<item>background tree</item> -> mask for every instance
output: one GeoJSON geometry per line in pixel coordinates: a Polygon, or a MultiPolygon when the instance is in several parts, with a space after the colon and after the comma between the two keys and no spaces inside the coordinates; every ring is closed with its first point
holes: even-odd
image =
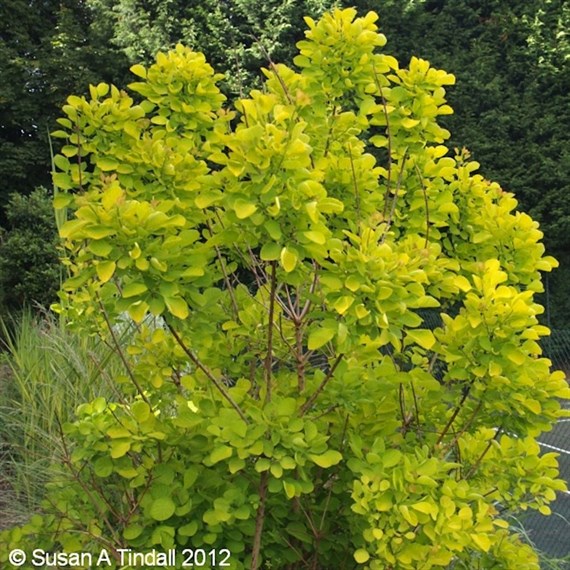
{"type": "Polygon", "coordinates": [[[318,17],[333,4],[333,0],[271,0],[262,3],[245,0],[228,2],[221,0],[191,1],[174,0],[86,0],[101,25],[110,26],[113,31],[112,42],[124,52],[131,62],[151,62],[158,51],[171,48],[180,42],[204,53],[217,70],[226,74],[226,89],[235,96],[242,90],[261,83],[260,65],[267,66],[269,56],[276,62],[291,63],[295,50],[295,43],[303,38],[303,28],[299,25],[304,15],[318,17]]]}
{"type": "Polygon", "coordinates": [[[11,193],[29,194],[37,186],[51,187],[51,169],[48,133],[52,129],[59,109],[70,91],[83,92],[87,84],[104,80],[121,82],[120,78],[127,71],[126,61],[117,50],[111,49],[104,27],[94,30],[92,13],[83,1],[50,0],[43,1],[5,0],[0,6],[0,113],[0,207],[6,204],[11,193]]]}
{"type": "Polygon", "coordinates": [[[7,222],[0,235],[0,304],[15,315],[23,306],[35,307],[39,305],[46,309],[57,300],[57,292],[62,281],[62,273],[57,251],[58,239],[51,195],[43,188],[39,188],[27,196],[13,193],[5,210],[7,222]]]}

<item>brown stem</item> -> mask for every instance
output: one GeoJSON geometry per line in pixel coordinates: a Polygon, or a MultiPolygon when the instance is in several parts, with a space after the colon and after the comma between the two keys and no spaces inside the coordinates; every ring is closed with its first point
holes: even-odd
{"type": "Polygon", "coordinates": [[[229,279],[226,268],[225,261],[222,257],[219,249],[216,245],[215,250],[221,267],[224,279],[230,298],[235,317],[238,318],[239,313],[238,305],[234,293],[234,289],[229,279]]]}
{"type": "Polygon", "coordinates": [[[419,407],[416,393],[413,381],[413,379],[410,383],[411,390],[414,404],[415,414],[415,419],[418,432],[418,436],[422,439],[421,432],[421,428],[419,416],[419,407]]]}
{"type": "Polygon", "coordinates": [[[289,103],[289,104],[293,104],[293,101],[291,97],[288,89],[283,79],[278,72],[276,66],[272,60],[269,54],[265,48],[262,43],[257,37],[253,35],[253,37],[258,44],[264,56],[268,61],[271,69],[278,80],[280,84],[289,103]]]}
{"type": "Polygon", "coordinates": [[[267,491],[268,481],[269,478],[268,471],[262,473],[260,480],[259,493],[259,503],[256,516],[251,565],[251,570],[258,570],[260,564],[261,546],[261,541],[265,517],[265,511],[267,491]]]}
{"type": "Polygon", "coordinates": [[[408,153],[406,148],[402,161],[400,169],[393,199],[389,216],[387,220],[387,225],[381,240],[383,244],[385,240],[394,218],[396,206],[398,199],[403,177],[404,169],[407,161],[408,153]]]}
{"type": "Polygon", "coordinates": [[[429,231],[430,227],[429,210],[429,206],[426,187],[425,187],[421,173],[416,163],[415,169],[419,179],[422,189],[424,198],[426,213],[426,228],[425,247],[427,248],[429,241],[429,231]]]}
{"type": "Polygon", "coordinates": [[[356,212],[357,216],[357,222],[360,222],[360,197],[357,182],[353,159],[352,154],[352,148],[349,143],[349,156],[351,168],[353,184],[354,185],[355,197],[356,212]]]}
{"type": "Polygon", "coordinates": [[[82,172],[81,168],[82,164],[81,148],[80,131],[79,127],[76,123],[75,129],[77,136],[77,151],[78,149],[77,156],[78,160],[77,165],[78,163],[79,186],[80,191],[83,191],[82,172]]]}
{"type": "Polygon", "coordinates": [[[214,385],[222,395],[235,410],[245,423],[249,423],[247,418],[244,413],[223,385],[212,373],[194,354],[186,345],[178,334],[168,322],[167,324],[168,328],[178,344],[190,359],[207,377],[214,385]]]}
{"type": "Polygon", "coordinates": [[[265,403],[271,402],[271,385],[272,377],[273,355],[273,325],[275,308],[276,290],[276,262],[272,260],[271,265],[270,288],[269,311],[268,320],[269,318],[268,329],[267,351],[264,366],[264,373],[266,386],[265,403]]]}
{"type": "Polygon", "coordinates": [[[474,420],[480,409],[484,401],[480,400],[473,411],[471,415],[465,424],[461,429],[455,436],[451,444],[447,448],[450,449],[455,446],[458,442],[460,437],[465,433],[470,426],[474,420]]]}
{"type": "MultiPolygon", "coordinates": [[[[339,463],[335,468],[332,474],[324,485],[325,489],[328,485],[328,493],[327,497],[321,518],[319,526],[319,534],[323,534],[322,533],[324,527],[325,517],[327,513],[332,495],[334,482],[334,478],[337,476],[340,469],[341,464],[339,463]]],[[[349,421],[349,414],[347,414],[345,419],[341,436],[341,443],[339,451],[343,455],[346,445],[346,435],[348,427],[349,421]]]]}
{"type": "Polygon", "coordinates": [[[310,297],[313,295],[316,289],[318,281],[318,274],[319,266],[313,261],[313,266],[315,271],[311,285],[309,289],[309,294],[307,299],[298,317],[301,320],[306,316],[309,311],[311,307],[312,302],[310,297]]]}
{"type": "Polygon", "coordinates": [[[142,388],[135,377],[129,365],[111,324],[107,313],[100,298],[98,298],[100,308],[113,342],[115,348],[134,386],[141,397],[149,406],[152,411],[154,409],[146,396],[142,388]]]}
{"type": "Polygon", "coordinates": [[[489,440],[488,444],[475,463],[474,463],[465,477],[465,479],[469,479],[475,472],[478,468],[483,459],[490,449],[494,441],[498,439],[502,432],[502,426],[496,432],[494,437],[490,440],[489,440]]]}
{"type": "MultiPolygon", "coordinates": [[[[236,299],[235,300],[234,289],[230,281],[227,273],[225,261],[222,256],[220,250],[218,246],[214,246],[216,253],[222,272],[225,284],[229,294],[234,314],[237,320],[239,313],[239,311],[236,299]]],[[[213,237],[214,233],[208,220],[206,222],[210,236],[213,237]]]]}
{"type": "Polygon", "coordinates": [[[342,359],[344,355],[342,353],[337,356],[335,361],[326,376],[321,383],[317,389],[309,399],[305,403],[302,407],[300,411],[300,416],[305,415],[311,408],[319,395],[324,389],[330,380],[331,380],[336,369],[342,359]]]}
{"type": "Polygon", "coordinates": [[[407,427],[406,411],[405,406],[405,398],[404,389],[402,384],[399,385],[398,397],[400,412],[402,419],[402,429],[405,431],[407,427]]]}
{"type": "Polygon", "coordinates": [[[295,356],[297,363],[298,389],[299,393],[302,393],[305,387],[305,368],[306,362],[305,357],[303,351],[303,329],[301,323],[297,321],[294,322],[295,330],[295,337],[296,345],[295,356]]]}
{"type": "Polygon", "coordinates": [[[445,436],[451,427],[457,416],[461,410],[466,400],[469,395],[471,387],[471,384],[463,395],[462,399],[455,409],[451,417],[444,428],[437,441],[435,446],[438,446],[443,440],[445,436]]]}
{"type": "Polygon", "coordinates": [[[111,535],[118,544],[121,544],[120,540],[117,535],[113,526],[105,515],[105,514],[101,507],[101,501],[96,499],[92,495],[88,486],[82,481],[78,471],[74,467],[71,460],[71,455],[66,443],[62,425],[59,416],[55,413],[55,418],[62,444],[64,453],[63,461],[70,471],[74,479],[79,485],[91,503],[98,512],[100,518],[108,529],[111,535]]]}
{"type": "Polygon", "coordinates": [[[372,63],[374,78],[379,93],[382,101],[383,110],[386,122],[386,128],[388,143],[388,165],[387,172],[388,174],[387,179],[385,196],[383,213],[383,217],[386,218],[389,198],[391,191],[392,156],[392,138],[390,128],[389,116],[387,108],[387,103],[381,86],[378,77],[374,64],[372,63]]]}

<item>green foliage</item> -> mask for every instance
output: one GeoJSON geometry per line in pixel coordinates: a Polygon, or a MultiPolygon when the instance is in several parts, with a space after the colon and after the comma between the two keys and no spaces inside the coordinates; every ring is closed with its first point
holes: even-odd
{"type": "Polygon", "coordinates": [[[57,299],[57,292],[61,283],[61,267],[57,249],[58,239],[55,223],[52,201],[47,191],[39,187],[30,196],[12,195],[5,211],[7,226],[3,231],[0,242],[0,303],[5,312],[21,310],[24,305],[41,305],[46,307],[57,299]]]}
{"type": "Polygon", "coordinates": [[[536,554],[509,528],[508,515],[529,508],[547,512],[556,491],[563,490],[554,453],[540,456],[535,437],[563,415],[557,399],[570,396],[562,373],[552,373],[537,341],[550,332],[536,319],[542,310],[533,297],[542,290],[540,273],[557,265],[544,251],[536,221],[517,211],[513,196],[474,172],[479,166],[464,153],[451,156],[444,144],[450,135],[437,119],[452,112],[444,97],[455,77],[413,57],[407,69],[381,50],[387,39],[377,31],[373,12],[361,19],[350,9],[307,20],[309,28],[294,61],[299,71],[278,64],[265,71],[264,91],[253,90],[229,108],[216,84],[221,79],[200,55],[180,45],[148,67],[133,65],[132,96],[104,83],[91,87],[89,98],[70,96],[56,136],[66,141],[56,163],[57,208],[70,208],[74,217],[61,228],[69,271],[58,308],[83,332],[94,331],[114,347],[128,368],[115,378],[121,398],[98,398],[78,408],[78,420],[66,423],[68,479],[51,485],[46,514],[3,536],[7,544],[59,547],[72,551],[121,546],[140,550],[173,547],[230,548],[232,568],[331,568],[408,569],[441,567],[538,569],[536,554]],[[117,341],[116,323],[130,319],[137,329],[125,348],[117,341]],[[427,311],[438,312],[442,324],[431,331],[423,319],[427,311]]]}

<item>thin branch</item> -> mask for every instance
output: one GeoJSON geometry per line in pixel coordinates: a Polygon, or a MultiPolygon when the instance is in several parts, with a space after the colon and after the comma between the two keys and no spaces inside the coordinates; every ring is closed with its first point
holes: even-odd
{"type": "Polygon", "coordinates": [[[410,383],[414,405],[415,412],[415,416],[416,424],[418,432],[418,436],[422,439],[421,432],[421,427],[419,417],[419,407],[416,393],[414,384],[412,379],[410,383]]]}
{"type": "Polygon", "coordinates": [[[78,471],[75,469],[71,460],[71,456],[66,442],[62,424],[58,414],[54,415],[57,425],[63,448],[64,456],[63,460],[65,465],[68,467],[74,479],[79,485],[92,504],[98,512],[101,519],[105,524],[114,538],[120,545],[120,541],[113,526],[108,519],[101,507],[101,501],[96,500],[92,495],[89,488],[81,478],[78,471]]]}
{"type": "Polygon", "coordinates": [[[82,169],[81,142],[81,136],[80,132],[79,125],[75,124],[75,131],[77,135],[77,158],[78,170],[79,186],[80,191],[83,191],[82,173],[82,169]]]}
{"type": "Polygon", "coordinates": [[[261,474],[259,490],[259,503],[256,516],[251,565],[251,570],[258,570],[260,564],[261,548],[261,540],[265,518],[265,510],[268,482],[269,476],[267,470],[261,474]]]}
{"type": "MultiPolygon", "coordinates": [[[[214,247],[222,272],[225,284],[229,294],[235,318],[237,319],[239,315],[239,310],[237,302],[234,293],[234,289],[229,279],[226,267],[225,261],[222,256],[219,248],[216,244],[214,247]]],[[[208,219],[206,222],[210,236],[213,238],[214,234],[208,219]]]]}
{"type": "Polygon", "coordinates": [[[305,303],[301,312],[298,316],[299,319],[303,319],[306,315],[310,309],[312,302],[309,296],[313,295],[316,289],[318,281],[318,274],[319,266],[313,260],[313,266],[315,271],[314,273],[313,280],[310,287],[308,297],[305,303]]]}
{"type": "Polygon", "coordinates": [[[305,373],[306,359],[303,350],[303,328],[301,322],[294,321],[295,331],[295,339],[296,345],[294,354],[297,364],[298,390],[301,394],[305,387],[305,373]]]}
{"type": "Polygon", "coordinates": [[[357,218],[357,222],[360,222],[360,198],[359,191],[357,183],[356,174],[352,154],[352,148],[349,142],[348,149],[349,147],[349,156],[352,176],[355,194],[355,201],[357,218]]]}
{"type": "MultiPolygon", "coordinates": [[[[328,493],[321,519],[319,526],[319,531],[322,531],[324,526],[325,517],[328,510],[330,501],[332,496],[334,478],[336,477],[340,468],[340,462],[335,468],[333,473],[325,484],[324,487],[328,486],[328,493]],[[332,484],[328,485],[329,481],[332,484]]],[[[346,439],[345,441],[349,420],[349,414],[347,414],[344,423],[341,438],[340,453],[342,454],[344,452],[346,445],[346,439]]]]}
{"type": "Polygon", "coordinates": [[[407,425],[406,413],[405,404],[405,395],[404,391],[403,384],[400,383],[398,393],[398,397],[400,412],[402,419],[402,428],[405,432],[407,425]]]}
{"type": "Polygon", "coordinates": [[[299,309],[298,300],[298,294],[294,303],[290,294],[288,285],[285,285],[285,292],[287,297],[288,305],[288,313],[293,321],[297,321],[299,317],[298,314],[299,309]]]}
{"type": "Polygon", "coordinates": [[[245,423],[249,423],[247,418],[239,406],[233,399],[227,390],[223,385],[201,361],[194,354],[186,345],[178,334],[168,322],[167,324],[168,328],[178,344],[190,359],[208,378],[214,385],[222,395],[235,410],[245,423]]]}
{"type": "Polygon", "coordinates": [[[252,36],[258,44],[264,56],[268,61],[271,69],[274,74],[278,80],[280,84],[289,103],[290,104],[294,104],[290,94],[288,89],[284,81],[277,70],[276,66],[272,60],[269,54],[265,48],[262,43],[256,36],[252,35],[252,36]]]}
{"type": "Polygon", "coordinates": [[[339,407],[339,404],[334,404],[330,406],[320,414],[317,416],[313,417],[314,422],[315,421],[325,416],[331,412],[339,407]]]}
{"type": "Polygon", "coordinates": [[[267,351],[264,366],[264,373],[266,386],[265,403],[270,402],[271,398],[272,364],[273,366],[273,339],[274,317],[276,293],[276,261],[271,261],[270,291],[268,323],[268,328],[267,351]]]}
{"type": "MultiPolygon", "coordinates": [[[[275,327],[276,327],[280,335],[281,339],[286,346],[290,353],[294,353],[294,349],[290,342],[288,341],[283,332],[283,314],[279,312],[279,324],[275,323],[275,327]]],[[[276,300],[281,307],[282,305],[278,296],[277,295],[276,300]]]]}
{"type": "Polygon", "coordinates": [[[475,472],[490,449],[494,441],[497,441],[502,433],[502,426],[496,432],[494,437],[490,440],[489,440],[488,444],[484,450],[476,461],[472,466],[467,474],[466,473],[465,479],[469,479],[475,472]]]}
{"type": "Polygon", "coordinates": [[[294,501],[297,505],[304,515],[315,538],[319,537],[319,532],[315,526],[313,519],[310,513],[306,511],[298,497],[294,497],[294,501]]]}
{"type": "Polygon", "coordinates": [[[471,388],[472,382],[465,391],[461,400],[455,409],[451,417],[444,428],[438,439],[436,443],[436,447],[442,442],[445,436],[451,427],[457,416],[461,410],[466,400],[469,395],[471,388]]]}
{"type": "Polygon", "coordinates": [[[386,128],[388,143],[388,163],[387,174],[388,172],[387,180],[384,204],[383,217],[386,218],[387,212],[388,202],[391,191],[392,158],[392,137],[390,128],[389,113],[388,115],[387,104],[383,90],[378,79],[378,75],[373,61],[372,63],[373,73],[375,82],[382,101],[383,110],[386,122],[386,128]]]}
{"type": "Polygon", "coordinates": [[[115,349],[124,365],[128,375],[142,399],[148,404],[152,411],[153,407],[147,397],[134,375],[121,347],[103,304],[98,295],[98,302],[108,329],[112,338],[115,349]]]}
{"type": "Polygon", "coordinates": [[[473,411],[471,415],[467,421],[461,429],[455,436],[453,440],[447,449],[451,449],[455,445],[456,445],[459,439],[467,430],[470,426],[474,420],[483,404],[483,400],[481,399],[473,411]]]}
{"type": "Polygon", "coordinates": [[[425,247],[427,248],[429,241],[430,220],[429,217],[429,205],[426,188],[420,171],[416,163],[415,165],[415,169],[419,179],[422,189],[424,198],[426,214],[426,228],[425,247]]]}
{"type": "Polygon", "coordinates": [[[385,239],[392,224],[395,213],[396,205],[398,200],[399,194],[401,187],[405,165],[408,157],[407,150],[406,148],[402,161],[399,173],[391,208],[389,216],[387,221],[387,225],[381,240],[381,243],[384,243],[385,239]]]}
{"type": "Polygon", "coordinates": [[[258,289],[262,288],[264,284],[257,270],[258,268],[262,272],[266,282],[268,282],[268,278],[264,270],[259,263],[255,255],[248,244],[248,250],[250,257],[251,265],[251,269],[254,275],[258,289]]]}
{"type": "Polygon", "coordinates": [[[335,371],[344,356],[341,352],[337,357],[334,363],[323,380],[318,388],[302,407],[300,411],[300,416],[305,415],[311,408],[319,395],[324,389],[328,383],[332,378],[335,371]]]}

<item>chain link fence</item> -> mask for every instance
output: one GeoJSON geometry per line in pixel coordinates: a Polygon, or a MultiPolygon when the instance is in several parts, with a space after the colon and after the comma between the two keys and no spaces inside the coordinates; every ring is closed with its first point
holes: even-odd
{"type": "MultiPolygon", "coordinates": [[[[513,521],[513,524],[520,526],[522,532],[541,554],[542,558],[541,568],[548,570],[570,570],[570,491],[559,493],[556,500],[550,505],[552,512],[551,516],[545,516],[535,511],[528,511],[520,521],[513,521]]],[[[543,453],[554,452],[559,454],[558,458],[560,474],[570,489],[570,418],[559,420],[552,430],[541,435],[539,440],[543,453]]],[[[553,329],[550,336],[542,339],[543,355],[551,360],[553,370],[563,370],[570,379],[570,329],[553,329]]],[[[433,310],[420,311],[425,326],[433,329],[442,325],[440,315],[433,310]]],[[[570,410],[570,402],[564,402],[563,406],[570,410]]]]}
{"type": "MultiPolygon", "coordinates": [[[[550,505],[552,512],[551,516],[544,516],[537,512],[529,513],[522,523],[528,538],[545,557],[543,568],[550,569],[561,569],[570,570],[570,491],[559,493],[556,500],[550,505]]],[[[570,417],[559,420],[552,430],[541,435],[539,439],[543,452],[555,452],[559,454],[558,460],[561,478],[565,480],[570,488],[570,417]]],[[[553,369],[563,370],[570,378],[570,330],[552,330],[552,334],[544,339],[542,343],[545,356],[553,362],[553,369]]],[[[564,402],[564,407],[570,410],[570,402],[564,402]]]]}

